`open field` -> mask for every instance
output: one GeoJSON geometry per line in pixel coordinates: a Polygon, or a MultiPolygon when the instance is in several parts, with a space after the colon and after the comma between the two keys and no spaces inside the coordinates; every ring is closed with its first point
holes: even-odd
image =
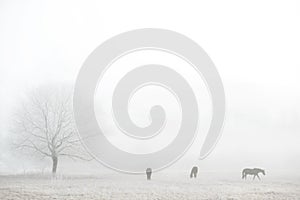
{"type": "Polygon", "coordinates": [[[243,181],[239,179],[234,180],[234,177],[230,180],[205,177],[199,177],[196,179],[190,179],[182,174],[154,174],[153,180],[147,182],[144,176],[140,175],[123,175],[113,174],[94,177],[89,176],[59,177],[55,179],[44,176],[0,176],[0,200],[35,200],[54,199],[63,200],[67,199],[78,200],[125,199],[129,200],[140,199],[162,199],[160,200],[178,199],[182,200],[187,199],[243,199],[247,200],[254,199],[295,199],[300,199],[300,182],[298,178],[282,180],[270,180],[263,176],[263,181],[253,181],[251,180],[243,181]]]}

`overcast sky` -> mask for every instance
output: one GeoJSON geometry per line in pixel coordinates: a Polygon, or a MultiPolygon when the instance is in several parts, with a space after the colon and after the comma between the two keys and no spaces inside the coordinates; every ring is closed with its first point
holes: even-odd
{"type": "MultiPolygon", "coordinates": [[[[217,147],[207,160],[201,161],[194,159],[193,164],[203,165],[207,168],[216,168],[215,163],[219,163],[227,159],[238,167],[247,166],[260,166],[297,169],[300,165],[296,160],[300,154],[300,78],[300,25],[300,2],[296,0],[268,1],[257,0],[253,1],[195,1],[154,0],[150,1],[74,1],[28,1],[0,0],[0,172],[9,169],[13,159],[7,147],[9,135],[8,129],[11,115],[20,97],[25,92],[40,85],[52,82],[74,83],[77,74],[83,62],[90,53],[105,40],[120,33],[134,29],[143,28],[161,28],[173,30],[189,37],[195,41],[207,52],[214,62],[224,82],[227,100],[227,117],[223,135],[217,147]]],[[[196,142],[187,155],[195,155],[199,153],[200,149],[196,142]]]]}

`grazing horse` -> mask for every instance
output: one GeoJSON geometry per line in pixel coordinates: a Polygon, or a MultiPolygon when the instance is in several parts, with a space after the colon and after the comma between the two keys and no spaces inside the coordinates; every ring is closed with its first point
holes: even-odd
{"type": "Polygon", "coordinates": [[[260,181],[260,178],[258,174],[261,173],[264,175],[265,175],[265,171],[263,169],[255,168],[251,169],[247,168],[243,170],[242,173],[242,179],[246,179],[247,177],[247,175],[253,175],[253,181],[255,178],[256,176],[260,181]]]}
{"type": "Polygon", "coordinates": [[[190,178],[194,178],[192,177],[196,178],[197,176],[198,171],[198,167],[194,166],[192,169],[190,174],[190,178]]]}
{"type": "Polygon", "coordinates": [[[147,168],[146,170],[147,180],[151,180],[152,170],[151,168],[147,168]]]}

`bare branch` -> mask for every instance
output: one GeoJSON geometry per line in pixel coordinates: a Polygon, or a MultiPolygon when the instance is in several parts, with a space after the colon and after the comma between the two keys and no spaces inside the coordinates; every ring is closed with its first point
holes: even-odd
{"type": "Polygon", "coordinates": [[[20,111],[16,113],[14,121],[14,133],[18,134],[19,142],[15,145],[19,150],[27,149],[37,153],[45,157],[57,158],[60,156],[67,157],[73,159],[77,159],[89,161],[92,159],[85,151],[81,144],[76,132],[75,123],[72,112],[71,96],[58,94],[58,91],[52,92],[40,90],[29,94],[28,100],[22,104],[20,111]]]}

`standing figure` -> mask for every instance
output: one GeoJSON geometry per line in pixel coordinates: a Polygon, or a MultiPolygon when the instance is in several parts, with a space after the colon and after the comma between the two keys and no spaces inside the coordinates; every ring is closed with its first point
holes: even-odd
{"type": "Polygon", "coordinates": [[[190,178],[196,178],[197,176],[198,171],[198,167],[196,166],[194,166],[191,171],[190,176],[190,178]]]}
{"type": "Polygon", "coordinates": [[[151,180],[152,170],[151,168],[147,168],[146,170],[147,180],[151,180]]]}

